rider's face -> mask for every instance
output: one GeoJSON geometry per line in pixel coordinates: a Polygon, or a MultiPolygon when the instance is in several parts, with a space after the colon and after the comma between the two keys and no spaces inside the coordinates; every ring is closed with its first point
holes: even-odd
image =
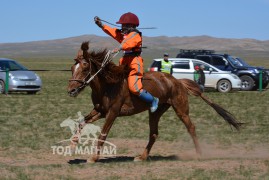
{"type": "Polygon", "coordinates": [[[135,26],[131,24],[122,24],[121,29],[123,34],[125,34],[129,33],[130,28],[135,28],[135,26]]]}
{"type": "Polygon", "coordinates": [[[131,24],[122,24],[122,29],[127,28],[133,27],[133,25],[131,24]]]}

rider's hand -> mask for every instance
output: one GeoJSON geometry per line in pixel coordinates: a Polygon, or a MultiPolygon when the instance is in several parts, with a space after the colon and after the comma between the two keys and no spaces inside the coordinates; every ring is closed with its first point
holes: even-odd
{"type": "Polygon", "coordinates": [[[100,18],[97,16],[95,16],[94,19],[95,23],[101,28],[103,27],[103,25],[100,18]]]}
{"type": "Polygon", "coordinates": [[[116,48],[112,50],[113,55],[114,54],[120,51],[120,49],[118,48],[116,48]]]}

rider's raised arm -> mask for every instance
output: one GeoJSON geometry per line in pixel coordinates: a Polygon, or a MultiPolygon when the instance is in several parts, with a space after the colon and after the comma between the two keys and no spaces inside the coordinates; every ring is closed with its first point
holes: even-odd
{"type": "Polygon", "coordinates": [[[120,43],[123,41],[123,35],[122,35],[120,30],[116,28],[111,28],[111,27],[107,25],[103,25],[103,26],[102,30],[107,34],[112,37],[120,43]]]}

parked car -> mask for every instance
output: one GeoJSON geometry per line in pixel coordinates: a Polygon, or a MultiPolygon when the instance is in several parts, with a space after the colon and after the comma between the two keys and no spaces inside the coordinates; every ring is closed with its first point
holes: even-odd
{"type": "MultiPolygon", "coordinates": [[[[230,72],[224,71],[219,70],[218,68],[214,67],[211,65],[200,60],[184,58],[168,58],[170,59],[168,60],[172,62],[172,68],[173,73],[172,74],[175,78],[180,79],[186,78],[189,79],[194,80],[194,73],[195,69],[194,68],[196,65],[201,66],[199,65],[204,65],[205,69],[204,68],[205,78],[205,87],[208,88],[213,88],[219,91],[224,93],[228,92],[233,89],[238,91],[241,87],[241,81],[239,77],[234,74],[230,72]]],[[[158,59],[154,59],[153,62],[148,70],[151,71],[160,71],[162,58],[158,59]]]]}
{"type": "Polygon", "coordinates": [[[269,76],[265,69],[262,67],[256,67],[248,65],[244,60],[240,59],[236,59],[230,55],[228,54],[215,54],[215,50],[191,50],[181,49],[179,55],[178,53],[177,58],[187,58],[198,59],[203,61],[216,67],[221,70],[226,71],[230,71],[235,74],[241,79],[242,83],[242,90],[254,90],[258,89],[259,85],[260,71],[262,74],[262,87],[265,89],[269,82],[269,76]]]}
{"type": "MultiPolygon", "coordinates": [[[[260,67],[255,67],[260,71],[262,71],[263,77],[263,88],[267,88],[265,87],[268,86],[269,82],[269,80],[267,81],[265,81],[265,79],[269,79],[269,69],[266,69],[263,67],[258,66],[260,67]],[[266,71],[267,75],[265,73],[266,71]]],[[[251,67],[252,67],[252,66],[245,62],[242,58],[238,57],[232,57],[237,60],[238,60],[240,66],[251,67]]]]}
{"type": "Polygon", "coordinates": [[[34,94],[39,91],[41,90],[42,84],[41,78],[34,72],[29,70],[25,67],[20,64],[16,61],[11,59],[1,58],[0,59],[0,93],[5,93],[6,73],[7,68],[9,71],[9,84],[8,91],[12,92],[13,91],[27,92],[29,94],[34,94]]]}

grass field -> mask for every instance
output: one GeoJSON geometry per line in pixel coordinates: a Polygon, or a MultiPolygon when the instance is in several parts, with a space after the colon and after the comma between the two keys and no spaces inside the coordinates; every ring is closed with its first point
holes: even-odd
{"type": "MultiPolygon", "coordinates": [[[[61,140],[69,138],[71,134],[68,128],[60,128],[60,123],[68,117],[77,118],[77,112],[81,111],[85,116],[92,108],[89,87],[76,98],[72,98],[67,95],[66,88],[72,72],[47,71],[49,72],[38,72],[43,81],[43,90],[36,95],[29,95],[22,93],[14,93],[7,96],[0,95],[1,102],[0,119],[0,179],[269,179],[269,139],[268,135],[269,129],[269,94],[268,90],[261,92],[256,91],[248,92],[235,92],[224,94],[212,91],[205,93],[207,97],[224,107],[236,116],[238,120],[245,123],[240,132],[233,131],[227,123],[221,118],[205,103],[200,98],[190,97],[190,115],[194,124],[196,125],[197,135],[201,144],[203,155],[198,159],[191,139],[184,126],[176,116],[171,108],[165,113],[160,122],[159,138],[153,147],[149,160],[145,162],[133,162],[133,158],[141,153],[147,144],[148,134],[148,116],[147,112],[134,116],[118,118],[111,130],[107,140],[111,142],[117,146],[117,156],[105,158],[94,164],[84,163],[76,165],[67,164],[69,160],[80,159],[86,159],[88,156],[64,156],[53,154],[51,147],[61,140]]],[[[51,69],[55,70],[70,69],[72,61],[67,59],[37,58],[28,59],[20,58],[20,62],[30,69],[51,69]]],[[[260,66],[269,66],[267,59],[261,59],[256,62],[250,60],[250,64],[260,66]]],[[[104,123],[104,118],[93,124],[100,126],[104,123]]],[[[146,60],[146,67],[151,62],[146,60]]]]}

